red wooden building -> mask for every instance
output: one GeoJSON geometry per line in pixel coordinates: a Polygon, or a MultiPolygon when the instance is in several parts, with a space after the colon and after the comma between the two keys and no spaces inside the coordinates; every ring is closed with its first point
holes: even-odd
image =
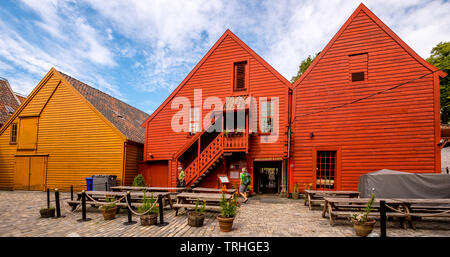
{"type": "Polygon", "coordinates": [[[144,160],[141,169],[147,183],[152,186],[175,186],[179,170],[184,170],[186,176],[185,180],[188,186],[221,187],[218,175],[226,175],[230,183],[226,185],[230,187],[239,182],[239,173],[245,167],[256,180],[260,178],[268,183],[261,189],[256,182],[255,190],[263,192],[270,191],[277,192],[281,190],[281,175],[283,170],[286,175],[288,151],[287,138],[290,110],[290,100],[291,84],[228,29],[168,98],[143,124],[146,130],[144,160]],[[182,105],[185,116],[178,124],[182,124],[183,131],[174,131],[173,120],[180,114],[179,103],[186,99],[189,103],[182,105]],[[209,117],[214,113],[214,124],[221,128],[218,132],[208,132],[209,125],[202,126],[204,119],[209,117]],[[194,95],[201,91],[201,96],[194,95]],[[230,122],[227,117],[234,117],[230,122]]]}
{"type": "Polygon", "coordinates": [[[290,188],[296,183],[307,184],[312,183],[315,189],[346,190],[357,190],[358,178],[362,174],[382,169],[388,169],[411,172],[429,173],[440,172],[440,127],[439,76],[447,75],[429,64],[415,52],[365,6],[361,4],[321,52],[308,69],[293,85],[295,101],[292,156],[293,172],[290,173],[290,188]]]}
{"type": "Polygon", "coordinates": [[[150,186],[175,186],[179,170],[185,170],[187,186],[221,187],[219,176],[224,175],[230,179],[230,186],[239,181],[239,173],[245,166],[253,178],[254,192],[291,192],[295,183],[301,183],[300,189],[310,183],[317,189],[339,190],[356,189],[359,175],[381,169],[390,169],[414,172],[440,172],[439,121],[439,76],[446,76],[420,57],[370,11],[362,3],[318,56],[306,72],[292,85],[228,29],[167,99],[143,124],[145,131],[144,161],[141,166],[141,172],[150,186]],[[223,128],[212,133],[210,127],[223,128]],[[243,117],[244,122],[237,122],[239,117],[243,117]],[[213,117],[212,122],[203,123],[213,117]]]}

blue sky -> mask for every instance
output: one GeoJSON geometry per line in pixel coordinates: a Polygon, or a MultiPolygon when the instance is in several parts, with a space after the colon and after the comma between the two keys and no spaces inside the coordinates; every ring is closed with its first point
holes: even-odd
{"type": "MultiPolygon", "coordinates": [[[[7,78],[15,91],[24,94],[29,94],[52,66],[84,82],[116,97],[150,114],[155,110],[184,78],[227,28],[231,30],[288,79],[295,75],[300,61],[309,55],[321,51],[361,1],[352,0],[278,1],[223,1],[205,0],[181,1],[135,0],[131,1],[117,0],[102,1],[98,0],[1,0],[0,8],[0,77],[7,78]]],[[[433,46],[442,41],[450,41],[450,5],[449,1],[429,0],[412,0],[406,1],[374,0],[363,2],[421,56],[427,58],[433,46]]]]}

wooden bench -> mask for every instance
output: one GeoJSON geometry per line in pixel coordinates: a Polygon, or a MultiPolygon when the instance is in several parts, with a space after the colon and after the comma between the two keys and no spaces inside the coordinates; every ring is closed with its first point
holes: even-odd
{"type": "MultiPolygon", "coordinates": [[[[196,187],[191,189],[192,192],[201,193],[201,192],[206,193],[222,193],[222,189],[212,188],[196,187]]],[[[227,194],[234,194],[236,191],[236,189],[227,189],[226,195],[227,194]]]]}
{"type": "MultiPolygon", "coordinates": [[[[180,208],[189,209],[194,209],[196,201],[199,200],[200,202],[207,201],[206,205],[205,210],[220,211],[220,207],[219,204],[222,198],[222,194],[212,193],[198,193],[184,192],[177,195],[177,202],[172,206],[176,211],[175,215],[177,215],[180,208]]],[[[232,198],[233,196],[229,194],[225,194],[225,198],[228,200],[232,198]]]]}
{"type": "Polygon", "coordinates": [[[324,200],[325,197],[329,197],[350,198],[358,198],[360,193],[357,191],[334,191],[312,190],[305,190],[305,206],[308,205],[309,209],[312,210],[312,207],[316,205],[323,205],[325,201],[324,200]]]}

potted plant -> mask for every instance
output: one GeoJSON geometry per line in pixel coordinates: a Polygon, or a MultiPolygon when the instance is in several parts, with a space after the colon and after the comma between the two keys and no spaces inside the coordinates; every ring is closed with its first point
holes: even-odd
{"type": "Polygon", "coordinates": [[[247,196],[249,197],[253,195],[253,193],[252,189],[253,189],[252,185],[248,185],[247,190],[247,196]]]}
{"type": "Polygon", "coordinates": [[[223,131],[224,136],[226,137],[230,137],[231,133],[231,131],[226,129],[223,131]]]}
{"type": "Polygon", "coordinates": [[[368,202],[364,211],[358,214],[353,214],[350,219],[353,224],[356,234],[357,235],[361,237],[365,237],[372,232],[374,225],[377,221],[374,219],[369,219],[368,215],[369,215],[372,210],[372,206],[375,200],[375,196],[376,195],[372,194],[371,198],[368,202]]]}
{"type": "Polygon", "coordinates": [[[117,207],[115,201],[116,200],[115,197],[111,197],[107,196],[106,195],[105,202],[108,203],[100,207],[100,211],[101,211],[104,218],[104,220],[110,220],[114,219],[117,211],[117,207]]]}
{"type": "Polygon", "coordinates": [[[200,201],[201,200],[197,199],[194,211],[188,213],[188,225],[192,227],[202,227],[204,222],[205,216],[204,212],[205,212],[206,205],[206,201],[204,200],[202,204],[200,206],[200,201]]]}
{"type": "Polygon", "coordinates": [[[237,197],[235,194],[232,199],[228,200],[225,197],[225,195],[226,189],[222,191],[222,198],[220,202],[221,212],[221,214],[217,216],[217,219],[219,223],[220,231],[224,232],[228,232],[232,230],[232,227],[236,213],[237,208],[238,204],[237,197]]]}
{"type": "Polygon", "coordinates": [[[292,194],[292,198],[295,199],[299,199],[299,184],[297,183],[295,184],[294,185],[294,186],[292,194]]]}
{"type": "Polygon", "coordinates": [[[42,218],[50,218],[55,216],[55,208],[51,206],[48,208],[41,208],[40,210],[40,214],[42,218]]]}
{"type": "Polygon", "coordinates": [[[138,207],[138,212],[142,214],[140,217],[141,225],[143,226],[147,226],[154,225],[157,223],[157,219],[159,210],[159,208],[156,203],[155,205],[156,200],[152,193],[150,197],[146,197],[145,192],[142,201],[142,205],[138,207]]]}

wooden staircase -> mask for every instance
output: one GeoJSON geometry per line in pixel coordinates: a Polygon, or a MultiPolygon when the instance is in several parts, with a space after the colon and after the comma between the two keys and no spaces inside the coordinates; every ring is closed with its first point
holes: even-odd
{"type": "Polygon", "coordinates": [[[179,158],[192,146],[197,142],[198,150],[197,156],[184,168],[186,187],[195,187],[209,174],[223,162],[225,152],[248,152],[248,133],[246,132],[236,133],[236,135],[230,136],[228,132],[226,137],[223,132],[218,133],[207,146],[201,149],[201,144],[202,136],[206,135],[206,129],[203,132],[199,133],[180,149],[175,156],[177,167],[180,163],[179,158]]]}

